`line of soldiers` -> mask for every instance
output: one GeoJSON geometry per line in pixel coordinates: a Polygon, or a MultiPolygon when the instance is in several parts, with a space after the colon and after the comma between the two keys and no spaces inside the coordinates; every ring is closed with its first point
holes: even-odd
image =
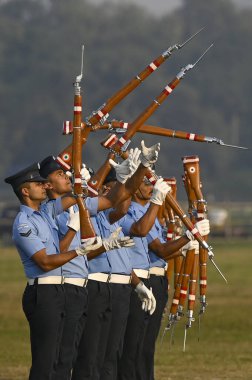
{"type": "MultiPolygon", "coordinates": [[[[102,189],[97,197],[85,199],[85,204],[90,214],[92,223],[97,236],[87,240],[81,245],[79,215],[76,199],[72,194],[72,185],[71,180],[52,155],[5,179],[11,185],[21,204],[20,209],[13,226],[13,240],[19,253],[27,279],[27,284],[23,296],[23,309],[29,324],[32,359],[29,380],[127,380],[154,380],[154,361],[155,345],[161,322],[162,314],[168,298],[168,286],[166,272],[169,260],[181,254],[180,249],[198,249],[198,243],[189,231],[176,240],[167,242],[163,236],[163,228],[157,219],[158,212],[171,188],[161,177],[153,187],[145,176],[148,169],[157,161],[160,148],[160,143],[147,148],[142,141],[141,148],[130,149],[128,159],[119,164],[111,160],[112,168],[103,185],[102,189]]],[[[209,220],[204,220],[195,224],[201,235],[209,235],[209,220]]],[[[89,171],[84,166],[81,172],[83,182],[88,181],[90,177],[89,171]]]]}

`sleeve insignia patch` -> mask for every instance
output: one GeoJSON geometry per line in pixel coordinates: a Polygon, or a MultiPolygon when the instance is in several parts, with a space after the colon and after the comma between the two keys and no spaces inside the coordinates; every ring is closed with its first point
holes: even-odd
{"type": "Polygon", "coordinates": [[[27,237],[30,235],[32,231],[31,230],[30,228],[27,232],[19,232],[20,236],[27,237]]]}

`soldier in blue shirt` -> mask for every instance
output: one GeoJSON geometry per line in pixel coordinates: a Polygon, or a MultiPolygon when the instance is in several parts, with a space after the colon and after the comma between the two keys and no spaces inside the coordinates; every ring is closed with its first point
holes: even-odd
{"type": "MultiPolygon", "coordinates": [[[[167,301],[167,292],[168,286],[165,274],[166,266],[166,260],[176,257],[180,248],[187,245],[188,249],[196,243],[189,241],[188,234],[175,241],[164,243],[161,227],[156,217],[159,208],[162,204],[169,189],[165,191],[157,191],[160,185],[165,190],[165,185],[162,185],[162,179],[159,179],[154,187],[148,181],[144,180],[135,194],[127,215],[124,222],[124,232],[132,236],[140,236],[135,239],[135,245],[131,250],[133,259],[143,257],[141,261],[134,261],[138,268],[133,270],[140,276],[141,275],[148,279],[149,285],[152,289],[157,302],[155,313],[147,318],[145,318],[145,323],[141,320],[140,308],[134,300],[134,295],[132,295],[131,311],[129,315],[126,333],[125,336],[123,354],[120,364],[119,380],[124,380],[129,379],[154,380],[154,362],[155,342],[160,326],[163,309],[167,301]],[[144,248],[136,252],[138,256],[134,254],[138,247],[137,240],[141,238],[144,248]],[[149,268],[147,268],[147,259],[149,264],[149,268]],[[139,314],[139,320],[135,317],[139,314]]],[[[202,235],[209,233],[209,221],[197,223],[197,227],[202,235]]]]}
{"type": "Polygon", "coordinates": [[[40,176],[37,164],[34,164],[10,177],[6,178],[5,182],[11,184],[15,193],[19,199],[21,204],[19,213],[14,221],[13,230],[13,239],[21,258],[27,278],[27,285],[23,297],[23,309],[30,326],[30,333],[32,360],[32,364],[30,372],[29,380],[47,380],[51,379],[53,367],[58,353],[64,317],[65,295],[64,289],[62,285],[62,275],[61,266],[76,257],[87,253],[86,248],[79,247],[68,252],[60,253],[57,227],[54,221],[49,214],[40,209],[40,203],[46,199],[46,189],[45,179],[40,176]]]}
{"type": "MultiPolygon", "coordinates": [[[[79,256],[61,267],[65,292],[65,319],[59,356],[52,379],[53,380],[66,380],[70,378],[74,357],[76,353],[80,337],[84,328],[87,315],[87,307],[88,295],[86,287],[88,280],[88,260],[104,252],[104,246],[92,252],[92,257],[88,254],[85,256],[79,256]]],[[[63,196],[71,192],[72,188],[71,182],[69,178],[56,161],[53,156],[49,156],[40,162],[40,174],[48,180],[47,187],[48,202],[44,203],[42,207],[49,216],[53,217],[58,228],[61,251],[68,249],[74,249],[80,245],[79,218],[77,205],[73,206],[76,212],[73,215],[67,210],[59,214],[57,212],[58,204],[62,202],[63,196]]],[[[103,246],[109,243],[112,248],[113,245],[120,246],[126,244],[130,246],[131,242],[128,238],[120,239],[120,237],[114,238],[108,235],[103,242],[103,246]]],[[[97,215],[98,201],[98,197],[94,198],[88,198],[85,200],[86,206],[92,216],[97,215]]],[[[96,218],[92,218],[92,222],[94,226],[96,234],[100,236],[100,231],[97,225],[96,218]]]]}
{"type": "MultiPolygon", "coordinates": [[[[138,278],[131,273],[132,269],[127,250],[122,248],[115,249],[101,255],[94,260],[89,262],[89,274],[88,291],[90,295],[90,299],[87,322],[79,347],[77,360],[74,366],[72,376],[72,380],[90,379],[103,379],[116,377],[118,353],[125,327],[125,323],[128,311],[130,290],[129,285],[132,275],[136,290],[143,303],[146,308],[154,310],[154,302],[152,293],[142,284],[140,283],[138,278]],[[102,362],[105,354],[105,363],[102,362]]],[[[95,219],[101,234],[104,238],[117,229],[116,223],[111,226],[108,222],[108,214],[111,214],[111,210],[104,212],[100,212],[95,219]]],[[[145,169],[148,167],[150,161],[156,161],[159,149],[158,145],[143,149],[143,143],[142,148],[141,162],[145,169]]],[[[126,182],[128,175],[121,167],[113,162],[110,163],[115,166],[117,181],[126,185],[131,178],[126,182]]],[[[142,181],[137,169],[135,174],[138,178],[139,183],[142,181]]],[[[112,192],[118,185],[118,183],[112,188],[112,192]]],[[[104,193],[102,198],[107,196],[104,193]]]]}
{"type": "MultiPolygon", "coordinates": [[[[112,379],[117,377],[117,365],[127,320],[131,290],[131,285],[135,288],[141,300],[146,299],[146,293],[150,299],[146,308],[150,309],[154,311],[155,306],[153,297],[150,291],[142,285],[137,277],[132,271],[132,266],[130,256],[128,251],[128,247],[118,247],[111,249],[106,253],[89,262],[89,287],[90,299],[86,329],[84,331],[80,345],[78,358],[73,371],[72,379],[91,378],[112,379]]],[[[120,221],[112,224],[109,221],[109,216],[114,211],[110,209],[98,213],[96,220],[98,226],[102,237],[105,238],[113,233],[118,234],[120,229],[120,221]]],[[[107,187],[115,183],[116,178],[110,174],[105,181],[107,187]]],[[[120,236],[125,236],[120,232],[120,236]]]]}
{"type": "MultiPolygon", "coordinates": [[[[64,326],[63,337],[59,358],[53,379],[63,379],[68,377],[71,370],[74,351],[70,349],[78,342],[78,340],[72,330],[78,331],[82,330],[77,326],[83,326],[82,322],[85,318],[80,316],[84,314],[86,317],[86,302],[78,301],[76,293],[83,293],[83,289],[76,291],[73,289],[86,282],[87,273],[84,271],[87,266],[87,261],[84,263],[78,258],[62,267],[66,292],[66,318],[64,326]],[[74,291],[76,303],[71,294],[74,291]]],[[[48,213],[57,221],[61,237],[65,240],[60,242],[61,246],[61,250],[68,249],[69,243],[74,248],[79,242],[80,237],[78,232],[73,223],[68,221],[69,213],[65,212],[56,217],[55,209],[57,205],[57,201],[60,197],[63,205],[67,208],[67,202],[75,203],[75,199],[68,197],[61,197],[71,191],[71,183],[53,157],[49,156],[40,163],[41,165],[40,174],[48,178],[47,192],[49,196],[49,202],[43,205],[48,213]]],[[[111,197],[101,196],[94,198],[88,198],[85,200],[86,206],[92,215],[96,215],[98,209],[104,209],[116,202],[122,195],[127,196],[131,195],[138,186],[137,184],[146,171],[146,167],[142,165],[129,185],[125,183],[133,167],[134,159],[139,156],[140,152],[131,150],[128,159],[118,166],[117,170],[120,174],[120,181],[117,191],[111,197]],[[120,190],[120,196],[117,194],[120,190]]],[[[110,273],[106,266],[106,253],[96,259],[96,270],[102,271],[102,273],[110,273]]],[[[113,238],[117,243],[117,247],[130,243],[126,238],[113,238]]],[[[97,218],[93,218],[92,221],[96,229],[96,233],[100,236],[100,231],[97,222],[97,218]]],[[[110,249],[113,248],[112,240],[106,236],[110,249]]],[[[92,279],[88,286],[90,293],[92,290],[92,279]]],[[[87,259],[96,257],[93,250],[91,258],[88,254],[87,259]]],[[[94,328],[92,333],[98,333],[98,329],[94,328]]],[[[144,147],[148,154],[150,154],[148,148],[144,147]]],[[[91,262],[91,271],[95,264],[91,262]]],[[[84,358],[88,362],[88,353],[84,358]]],[[[95,339],[92,344],[97,344],[95,339]]],[[[98,299],[96,293],[95,302],[98,299]]],[[[102,303],[98,305],[101,307],[102,303]]]]}
{"type": "MultiPolygon", "coordinates": [[[[132,276],[135,276],[132,272],[132,264],[130,255],[127,247],[123,248],[118,247],[108,252],[107,258],[109,265],[110,274],[109,275],[109,285],[111,304],[111,310],[109,323],[107,325],[107,329],[102,331],[102,338],[100,341],[98,355],[97,355],[99,374],[99,378],[104,379],[117,379],[117,366],[118,358],[120,355],[120,349],[124,335],[129,308],[131,290],[131,286],[136,285],[136,278],[134,278],[132,284],[132,276]]],[[[113,213],[113,209],[109,209],[99,213],[98,218],[102,236],[106,237],[115,231],[119,231],[121,230],[120,221],[110,224],[109,219],[111,213],[113,213]]],[[[115,171],[113,168],[104,182],[106,191],[114,186],[117,180],[115,171]]],[[[120,236],[124,236],[121,231],[120,236]]]]}

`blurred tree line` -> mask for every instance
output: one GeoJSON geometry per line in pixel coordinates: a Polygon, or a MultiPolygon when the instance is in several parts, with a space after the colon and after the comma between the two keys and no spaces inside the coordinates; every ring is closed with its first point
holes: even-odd
{"type": "MultiPolygon", "coordinates": [[[[73,94],[72,81],[80,71],[81,43],[85,44],[83,92],[83,108],[85,117],[102,104],[115,92],[141,71],[156,57],[174,43],[181,43],[204,25],[205,30],[189,44],[174,54],[167,62],[115,108],[111,114],[111,118],[132,122],[175,76],[181,67],[194,62],[213,41],[214,46],[196,68],[190,72],[176,90],[146,123],[164,127],[218,137],[230,144],[251,146],[252,134],[250,123],[252,116],[251,98],[252,86],[252,60],[251,41],[252,37],[251,10],[237,10],[229,0],[213,0],[209,3],[198,0],[184,0],[183,6],[174,12],[155,18],[144,9],[131,5],[108,5],[96,6],[84,0],[9,0],[0,4],[0,147],[1,151],[0,174],[2,181],[1,191],[3,196],[10,192],[8,186],[3,183],[3,178],[31,163],[42,159],[49,154],[55,155],[71,142],[71,138],[61,135],[62,121],[72,119],[73,94]]],[[[181,157],[187,155],[198,155],[200,159],[203,190],[209,200],[250,200],[252,191],[251,162],[251,152],[208,144],[162,138],[158,172],[163,175],[177,177],[179,189],[182,187],[181,175],[183,171],[181,157]]],[[[106,132],[98,132],[91,135],[82,157],[88,165],[97,170],[105,158],[106,153],[99,143],[105,138],[106,132]]],[[[148,144],[160,141],[159,137],[142,135],[133,140],[134,146],[143,136],[148,144]]],[[[185,196],[182,188],[181,196],[185,196]]]]}

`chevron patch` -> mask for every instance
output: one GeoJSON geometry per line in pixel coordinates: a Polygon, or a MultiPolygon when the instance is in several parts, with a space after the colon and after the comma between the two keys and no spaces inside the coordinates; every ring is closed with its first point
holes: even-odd
{"type": "Polygon", "coordinates": [[[27,237],[30,235],[32,231],[31,230],[30,228],[27,232],[19,232],[20,236],[27,237]]]}

